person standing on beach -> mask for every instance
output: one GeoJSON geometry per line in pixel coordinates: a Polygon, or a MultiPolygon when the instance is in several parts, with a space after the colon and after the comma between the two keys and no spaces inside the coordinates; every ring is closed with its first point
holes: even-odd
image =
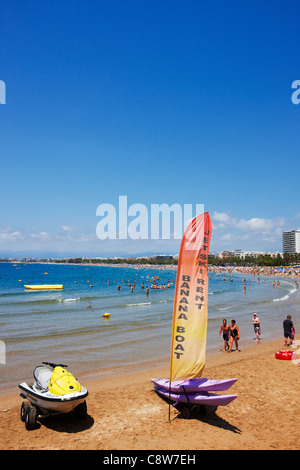
{"type": "Polygon", "coordinates": [[[223,333],[224,347],[223,352],[225,352],[229,347],[228,340],[229,342],[230,327],[227,323],[227,320],[225,319],[224,318],[219,332],[219,337],[220,337],[222,331],[223,333]]]}
{"type": "Polygon", "coordinates": [[[230,333],[230,345],[228,351],[229,352],[231,352],[233,341],[235,342],[236,350],[236,352],[239,352],[238,345],[238,341],[240,338],[240,332],[235,320],[233,320],[235,319],[231,320],[230,333]]]}
{"type": "Polygon", "coordinates": [[[287,318],[283,321],[284,337],[284,346],[290,346],[291,346],[293,341],[293,332],[295,332],[294,326],[292,321],[291,320],[291,315],[287,315],[287,318]],[[289,345],[287,343],[287,339],[289,338],[290,340],[289,345]]]}
{"type": "Polygon", "coordinates": [[[260,321],[256,313],[253,314],[252,323],[254,327],[254,331],[256,335],[256,339],[257,343],[259,341],[260,329],[260,321]]]}

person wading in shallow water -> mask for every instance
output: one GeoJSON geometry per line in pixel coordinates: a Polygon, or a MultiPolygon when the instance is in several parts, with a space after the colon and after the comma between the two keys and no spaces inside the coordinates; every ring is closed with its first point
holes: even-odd
{"type": "Polygon", "coordinates": [[[293,336],[294,338],[293,331],[295,334],[295,331],[293,323],[291,320],[291,315],[287,315],[287,318],[283,321],[284,337],[284,346],[290,346],[292,345],[293,341],[293,336]],[[289,339],[289,345],[287,343],[288,337],[289,339]]]}
{"type": "Polygon", "coordinates": [[[256,313],[253,314],[252,323],[254,327],[254,331],[256,335],[256,339],[257,343],[259,341],[260,329],[260,321],[256,313]]]}

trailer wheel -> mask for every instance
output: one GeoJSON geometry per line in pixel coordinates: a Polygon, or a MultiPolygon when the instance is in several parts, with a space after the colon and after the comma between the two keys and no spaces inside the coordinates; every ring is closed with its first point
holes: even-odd
{"type": "Polygon", "coordinates": [[[218,408],[217,406],[209,405],[200,405],[199,410],[201,415],[204,416],[210,416],[216,413],[217,408],[218,408]]]}
{"type": "Polygon", "coordinates": [[[29,404],[26,400],[26,402],[22,402],[20,413],[20,417],[22,422],[25,422],[27,413],[29,408],[29,404]]]}
{"type": "Polygon", "coordinates": [[[27,430],[31,430],[35,428],[38,414],[37,410],[35,406],[29,406],[26,414],[25,421],[25,427],[27,430]]]}
{"type": "Polygon", "coordinates": [[[189,407],[188,407],[185,406],[180,409],[181,414],[184,419],[189,419],[191,415],[191,411],[189,407]]]}

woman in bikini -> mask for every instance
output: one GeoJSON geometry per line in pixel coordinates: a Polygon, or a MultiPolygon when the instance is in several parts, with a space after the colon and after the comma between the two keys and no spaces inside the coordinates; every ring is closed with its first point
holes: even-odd
{"type": "Polygon", "coordinates": [[[232,344],[233,346],[233,341],[235,341],[236,348],[236,352],[239,352],[238,345],[238,341],[240,338],[240,334],[238,326],[236,324],[235,320],[231,320],[230,333],[230,346],[228,350],[228,352],[231,352],[232,344]]]}

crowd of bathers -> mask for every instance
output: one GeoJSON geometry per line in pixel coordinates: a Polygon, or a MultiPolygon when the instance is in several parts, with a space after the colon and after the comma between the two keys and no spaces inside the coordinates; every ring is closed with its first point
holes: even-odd
{"type": "MultiPolygon", "coordinates": [[[[166,283],[162,283],[160,284],[157,282],[161,280],[160,276],[155,275],[150,279],[149,277],[149,283],[151,283],[151,289],[167,289],[172,286],[174,285],[174,279],[170,280],[169,278],[166,283]]],[[[131,293],[134,293],[134,289],[136,288],[136,284],[137,283],[129,281],[128,280],[127,285],[129,288],[131,293]]],[[[141,282],[141,289],[145,291],[148,296],[149,294],[149,285],[145,286],[145,282],[141,282]]],[[[117,285],[117,289],[120,291],[122,288],[121,282],[117,285]]],[[[122,280],[122,284],[126,281],[122,280]]],[[[110,284],[110,281],[108,281],[108,284],[110,284]]]]}

